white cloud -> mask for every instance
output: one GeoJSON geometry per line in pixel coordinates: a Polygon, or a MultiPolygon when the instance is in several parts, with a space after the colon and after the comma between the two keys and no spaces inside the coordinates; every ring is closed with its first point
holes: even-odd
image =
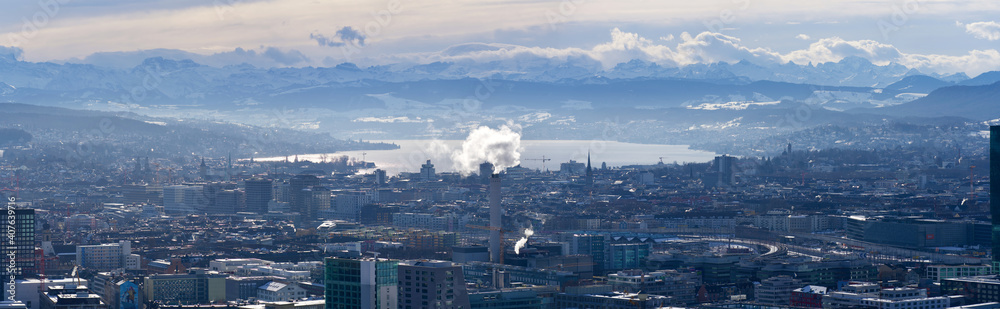
{"type": "Polygon", "coordinates": [[[976,38],[989,40],[991,41],[1000,40],[1000,23],[989,21],[987,22],[980,22],[970,23],[965,25],[966,32],[973,35],[976,38]]]}
{"type": "Polygon", "coordinates": [[[805,34],[800,34],[795,37],[796,39],[805,40],[809,40],[810,38],[810,36],[805,34]]]}
{"type": "Polygon", "coordinates": [[[679,37],[680,41],[672,46],[657,43],[638,35],[615,28],[611,32],[611,40],[588,49],[578,48],[553,48],[531,47],[503,44],[465,44],[451,47],[441,52],[413,55],[395,60],[423,62],[438,61],[471,61],[483,63],[510,60],[524,68],[530,68],[533,63],[570,63],[596,70],[613,68],[617,64],[637,59],[674,67],[702,63],[728,62],[732,63],[744,60],[762,64],[785,63],[792,62],[798,64],[837,62],[847,57],[858,57],[866,59],[877,65],[896,63],[926,72],[949,74],[961,72],[974,76],[986,71],[1000,70],[1000,53],[996,50],[974,50],[962,55],[907,54],[892,45],[870,40],[847,40],[837,37],[819,39],[803,49],[794,50],[783,54],[768,48],[748,47],[738,38],[720,33],[704,32],[694,35],[684,32],[679,37]]]}

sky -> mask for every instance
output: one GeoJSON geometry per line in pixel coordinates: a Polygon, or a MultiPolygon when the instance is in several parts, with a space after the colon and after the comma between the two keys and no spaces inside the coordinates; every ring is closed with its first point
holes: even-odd
{"type": "Polygon", "coordinates": [[[721,61],[734,62],[744,59],[764,63],[821,63],[858,55],[879,64],[898,63],[923,71],[944,74],[965,73],[971,76],[1000,67],[1000,0],[899,0],[895,1],[849,0],[834,1],[728,0],[679,1],[671,0],[572,0],[550,1],[518,0],[284,0],[280,1],[246,0],[42,0],[38,1],[10,1],[0,15],[0,50],[26,61],[74,62],[127,67],[148,56],[166,55],[189,58],[208,65],[250,63],[259,66],[330,66],[345,62],[367,65],[443,61],[533,61],[541,58],[562,61],[588,61],[607,68],[634,58],[674,66],[721,61]]]}

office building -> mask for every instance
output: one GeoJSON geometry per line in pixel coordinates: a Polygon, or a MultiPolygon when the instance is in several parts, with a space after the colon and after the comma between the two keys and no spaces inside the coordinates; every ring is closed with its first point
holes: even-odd
{"type": "Polygon", "coordinates": [[[941,284],[941,292],[945,295],[956,295],[965,296],[968,303],[974,304],[979,303],[996,302],[1000,302],[1000,277],[993,275],[985,276],[958,278],[942,279],[941,284]]]}
{"type": "Polygon", "coordinates": [[[192,269],[186,274],[155,274],[144,278],[144,283],[143,287],[145,298],[150,301],[157,301],[163,303],[192,305],[197,304],[207,304],[226,300],[226,276],[217,272],[200,269],[192,269]]]}
{"type": "Polygon", "coordinates": [[[498,308],[509,309],[539,309],[548,308],[548,304],[544,303],[542,298],[537,291],[529,289],[516,289],[512,290],[492,290],[469,292],[470,304],[470,308],[475,309],[494,309],[498,308]]]}
{"type": "Polygon", "coordinates": [[[257,297],[259,300],[271,302],[294,301],[307,297],[304,289],[295,283],[290,283],[276,282],[272,281],[264,284],[258,287],[257,297]]]}
{"type": "Polygon", "coordinates": [[[808,285],[807,286],[796,289],[791,292],[789,305],[794,307],[805,308],[822,308],[823,297],[827,294],[828,288],[820,286],[808,285]]]}
{"type": "MultiPolygon", "coordinates": [[[[1000,182],[1000,126],[990,126],[990,148],[989,153],[990,163],[990,197],[1000,197],[1000,183],[993,183],[994,179],[1000,182]]],[[[991,222],[993,226],[992,231],[992,260],[994,269],[1000,267],[1000,199],[990,198],[990,206],[991,222]]]]}
{"type": "Polygon", "coordinates": [[[992,266],[988,265],[930,265],[926,267],[926,278],[933,280],[935,282],[940,283],[944,279],[964,277],[986,276],[991,274],[992,270],[992,266]]]}
{"type": "Polygon", "coordinates": [[[450,309],[470,308],[469,297],[466,288],[462,267],[447,261],[408,261],[400,262],[398,267],[399,289],[399,306],[403,309],[428,309],[432,308],[439,309],[445,308],[450,309]]]}
{"type": "Polygon", "coordinates": [[[436,180],[436,173],[434,165],[431,162],[431,160],[427,160],[426,163],[421,165],[420,174],[420,179],[426,181],[431,181],[436,180]]]}
{"type": "Polygon", "coordinates": [[[73,284],[68,284],[64,285],[51,285],[46,287],[46,291],[40,296],[40,304],[39,309],[108,309],[108,305],[101,299],[101,296],[90,292],[85,285],[73,284]]]}
{"type": "Polygon", "coordinates": [[[763,304],[776,305],[789,305],[792,291],[802,286],[801,281],[792,278],[788,276],[777,276],[765,279],[760,282],[755,289],[755,296],[756,302],[763,304]]]}
{"type": "Polygon", "coordinates": [[[99,271],[106,271],[122,269],[132,270],[136,270],[140,269],[140,263],[141,259],[139,255],[131,253],[131,241],[120,241],[117,243],[94,245],[81,245],[76,247],[76,265],[89,269],[99,271]]]}
{"type": "Polygon", "coordinates": [[[325,287],[326,309],[389,309],[398,308],[398,261],[386,259],[368,258],[344,258],[334,257],[325,259],[325,287]]]}
{"type": "Polygon", "coordinates": [[[244,182],[246,199],[246,207],[245,211],[261,214],[267,213],[268,209],[268,203],[272,200],[273,190],[273,181],[269,179],[259,178],[253,178],[244,182]]]}
{"type": "Polygon", "coordinates": [[[14,238],[12,239],[5,237],[4,241],[0,241],[0,249],[3,253],[5,267],[0,267],[0,274],[5,278],[9,278],[8,267],[10,253],[13,253],[15,257],[14,264],[14,276],[18,279],[23,279],[27,277],[37,277],[35,241],[35,209],[19,208],[14,210],[14,227],[13,225],[14,238]]]}

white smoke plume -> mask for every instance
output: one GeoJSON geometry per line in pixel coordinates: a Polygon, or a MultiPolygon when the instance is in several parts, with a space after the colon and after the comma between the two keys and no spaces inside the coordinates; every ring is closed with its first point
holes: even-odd
{"type": "Polygon", "coordinates": [[[462,145],[461,149],[451,154],[455,170],[465,176],[478,172],[479,163],[489,162],[494,165],[494,173],[498,173],[509,167],[520,165],[521,135],[510,126],[504,125],[497,130],[482,126],[472,131],[462,145]]]}
{"type": "Polygon", "coordinates": [[[514,248],[515,254],[520,254],[520,249],[526,246],[527,242],[528,242],[528,238],[534,234],[533,230],[530,228],[526,228],[524,232],[524,236],[515,243],[515,247],[514,248]]]}

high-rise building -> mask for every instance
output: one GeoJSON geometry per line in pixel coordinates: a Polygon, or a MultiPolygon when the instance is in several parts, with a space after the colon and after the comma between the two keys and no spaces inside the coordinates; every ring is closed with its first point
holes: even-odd
{"type": "Polygon", "coordinates": [[[259,178],[244,181],[246,197],[246,211],[261,214],[267,213],[268,209],[268,204],[272,199],[273,185],[273,181],[269,179],[259,178]]]}
{"type": "Polygon", "coordinates": [[[484,162],[479,165],[479,172],[480,182],[485,185],[488,185],[490,178],[493,173],[494,169],[494,165],[489,162],[484,162]]]}
{"type": "Polygon", "coordinates": [[[733,184],[735,179],[735,174],[733,170],[735,161],[735,157],[725,155],[715,157],[714,162],[714,172],[718,174],[718,186],[728,186],[733,184]]]}
{"type": "Polygon", "coordinates": [[[400,263],[398,267],[399,288],[399,308],[406,309],[427,309],[432,308],[439,309],[443,308],[454,309],[470,308],[469,298],[465,283],[462,267],[447,261],[405,261],[400,263]]]}
{"type": "Polygon", "coordinates": [[[348,258],[332,257],[325,260],[325,289],[326,309],[391,309],[398,308],[398,261],[394,260],[373,258],[348,258]]]}
{"type": "Polygon", "coordinates": [[[994,270],[1000,267],[1000,197],[1000,183],[993,184],[993,180],[1000,182],[1000,126],[990,126],[990,179],[991,183],[990,188],[990,212],[992,216],[992,253],[994,270]]]}
{"type": "Polygon", "coordinates": [[[305,174],[301,174],[292,177],[289,181],[289,200],[288,200],[291,211],[300,213],[303,217],[307,213],[306,206],[306,200],[312,197],[312,191],[305,189],[319,185],[320,179],[314,175],[305,174]]]}
{"type": "MultiPolygon", "coordinates": [[[[5,267],[0,267],[0,273],[4,279],[9,277],[7,265],[14,264],[14,276],[18,279],[22,279],[26,277],[37,277],[37,273],[35,252],[35,209],[19,208],[13,210],[14,224],[13,228],[14,238],[0,241],[0,249],[3,253],[5,267]],[[14,258],[13,264],[9,259],[13,256],[14,258]]],[[[8,225],[10,220],[4,220],[8,225]]]]}
{"type": "Polygon", "coordinates": [[[436,174],[434,166],[431,162],[431,160],[427,160],[425,164],[421,165],[420,173],[421,177],[421,180],[427,181],[431,181],[436,179],[436,174]]]}
{"type": "Polygon", "coordinates": [[[303,189],[303,193],[305,197],[305,203],[304,212],[302,210],[303,222],[311,222],[315,221],[319,218],[318,214],[322,211],[330,209],[331,205],[331,193],[329,189],[323,186],[314,186],[314,187],[303,189]]]}
{"type": "Polygon", "coordinates": [[[374,178],[375,185],[377,186],[381,186],[387,183],[388,179],[387,175],[385,170],[380,169],[376,169],[373,174],[374,178]]]}

